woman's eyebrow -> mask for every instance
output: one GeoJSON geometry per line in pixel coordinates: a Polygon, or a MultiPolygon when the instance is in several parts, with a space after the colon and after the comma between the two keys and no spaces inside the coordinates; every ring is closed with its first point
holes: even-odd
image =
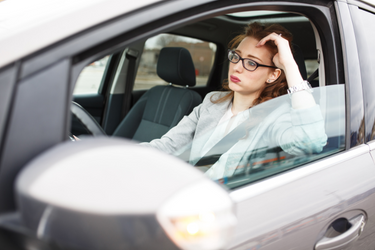
{"type": "MultiPolygon", "coordinates": [[[[245,58],[256,59],[261,62],[263,61],[259,58],[250,54],[248,54],[247,57],[243,57],[245,58]]],[[[241,55],[241,51],[237,49],[236,48],[235,52],[241,55]]]]}

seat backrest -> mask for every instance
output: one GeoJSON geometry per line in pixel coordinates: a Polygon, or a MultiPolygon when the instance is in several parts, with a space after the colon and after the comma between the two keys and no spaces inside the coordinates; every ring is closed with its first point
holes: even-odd
{"type": "MultiPolygon", "coordinates": [[[[200,95],[194,91],[189,89],[170,85],[166,86],[156,86],[147,91],[134,106],[116,129],[113,135],[128,138],[142,142],[148,142],[154,139],[159,138],[178,123],[183,117],[191,112],[193,108],[201,103],[202,99],[200,95]]],[[[164,80],[172,84],[186,87],[195,85],[195,68],[189,51],[183,48],[172,47],[170,48],[163,48],[160,52],[157,65],[157,74],[164,80]]]]}
{"type": "Polygon", "coordinates": [[[301,49],[298,45],[294,44],[292,44],[293,50],[293,55],[296,62],[299,68],[302,77],[305,81],[307,78],[307,72],[304,58],[303,53],[301,49]]]}

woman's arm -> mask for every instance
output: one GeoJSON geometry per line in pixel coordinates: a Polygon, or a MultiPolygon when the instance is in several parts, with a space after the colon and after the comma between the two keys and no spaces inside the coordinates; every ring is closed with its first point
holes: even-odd
{"type": "Polygon", "coordinates": [[[195,135],[197,124],[200,118],[202,109],[208,108],[206,107],[213,104],[210,99],[216,92],[212,92],[207,94],[203,101],[199,106],[195,107],[191,113],[183,118],[176,126],[171,129],[164,135],[159,139],[152,140],[150,143],[142,143],[142,145],[149,145],[170,154],[172,154],[179,150],[190,143],[191,143],[195,135]]]}
{"type": "Polygon", "coordinates": [[[278,117],[272,126],[270,126],[268,137],[275,142],[274,144],[278,145],[286,152],[290,154],[297,155],[315,153],[321,152],[327,141],[327,136],[325,132],[325,126],[319,105],[315,105],[309,108],[295,109],[293,108],[287,113],[278,117]]]}
{"type": "MultiPolygon", "coordinates": [[[[290,48],[289,41],[283,38],[279,34],[273,33],[260,40],[257,46],[262,46],[268,41],[274,41],[274,42],[278,49],[278,51],[273,58],[273,61],[276,66],[284,71],[287,81],[289,88],[296,86],[302,83],[303,79],[301,75],[297,64],[294,59],[293,55],[290,48]]],[[[300,109],[312,107],[316,105],[315,101],[312,95],[307,91],[299,91],[292,94],[292,107],[295,109],[300,109]]]]}

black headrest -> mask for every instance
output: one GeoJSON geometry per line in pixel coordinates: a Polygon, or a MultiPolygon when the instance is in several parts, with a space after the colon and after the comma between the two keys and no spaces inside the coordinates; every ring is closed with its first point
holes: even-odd
{"type": "Polygon", "coordinates": [[[294,54],[293,52],[294,58],[299,68],[299,70],[301,74],[302,78],[306,80],[307,78],[307,74],[304,57],[301,49],[298,45],[294,44],[292,44],[294,52],[294,54]]]}
{"type": "Polygon", "coordinates": [[[176,47],[166,47],[161,50],[158,60],[157,67],[157,73],[159,77],[168,82],[174,84],[185,86],[195,86],[196,82],[195,71],[194,65],[190,54],[188,50],[184,48],[176,47]]]}

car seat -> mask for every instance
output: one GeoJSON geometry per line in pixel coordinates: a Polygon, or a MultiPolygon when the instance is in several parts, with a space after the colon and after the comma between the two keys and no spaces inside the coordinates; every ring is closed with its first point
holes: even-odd
{"type": "Polygon", "coordinates": [[[132,108],[113,133],[113,136],[123,137],[142,142],[148,142],[154,139],[159,138],[178,123],[184,116],[189,114],[195,106],[199,105],[202,101],[201,95],[194,91],[187,88],[196,85],[195,68],[191,56],[188,50],[184,48],[174,47],[169,47],[161,49],[157,64],[157,72],[158,76],[170,84],[166,86],[156,86],[148,90],[137,102],[132,108]]]}

